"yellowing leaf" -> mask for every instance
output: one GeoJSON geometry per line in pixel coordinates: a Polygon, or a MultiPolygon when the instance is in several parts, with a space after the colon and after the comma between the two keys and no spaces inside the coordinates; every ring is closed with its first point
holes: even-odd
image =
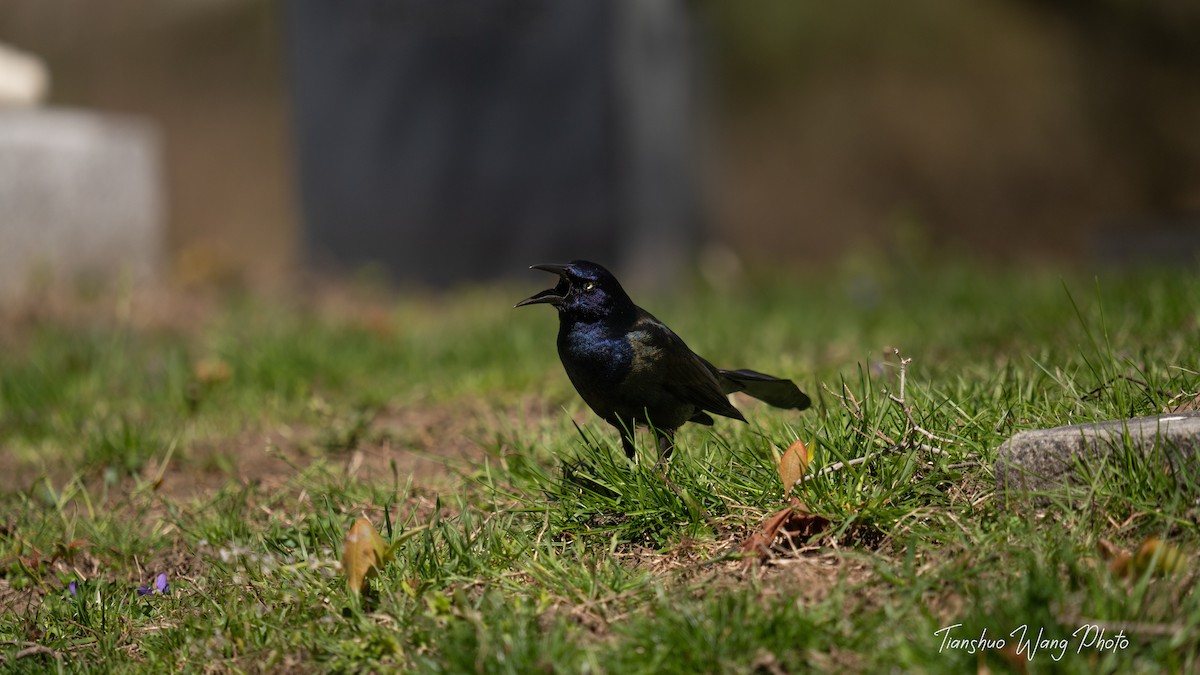
{"type": "Polygon", "coordinates": [[[347,579],[349,589],[357,595],[361,594],[367,579],[377,573],[390,556],[391,551],[368,519],[359,517],[345,536],[342,563],[342,567],[347,579]]]}
{"type": "Polygon", "coordinates": [[[1132,554],[1103,539],[1098,542],[1100,554],[1108,563],[1109,572],[1115,577],[1122,578],[1138,577],[1148,571],[1155,576],[1166,576],[1181,570],[1185,564],[1184,555],[1178,547],[1160,540],[1156,537],[1149,537],[1138,549],[1136,553],[1132,554]]]}
{"type": "Polygon", "coordinates": [[[198,383],[205,385],[211,385],[226,382],[232,377],[232,368],[229,363],[216,356],[210,356],[199,360],[193,364],[193,376],[198,383]]]}
{"type": "Polygon", "coordinates": [[[779,461],[777,466],[785,491],[790,492],[797,482],[803,479],[813,454],[801,440],[796,440],[783,454],[779,461]]]}
{"type": "Polygon", "coordinates": [[[1161,541],[1156,537],[1150,537],[1140,547],[1133,559],[1133,567],[1140,574],[1150,570],[1153,575],[1160,576],[1170,575],[1182,569],[1184,562],[1183,555],[1179,548],[1171,544],[1161,541]]]}

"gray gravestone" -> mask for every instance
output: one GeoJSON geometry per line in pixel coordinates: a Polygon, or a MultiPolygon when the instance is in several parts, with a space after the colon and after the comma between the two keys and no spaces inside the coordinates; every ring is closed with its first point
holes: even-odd
{"type": "Polygon", "coordinates": [[[1138,449],[1147,457],[1159,456],[1175,470],[1194,466],[1200,447],[1200,412],[1193,411],[1019,432],[999,447],[995,470],[997,487],[1002,490],[1039,491],[1071,483],[1078,464],[1094,465],[1126,445],[1138,449]]]}
{"type": "Polygon", "coordinates": [[[35,278],[70,280],[128,274],[139,280],[154,277],[161,264],[164,241],[162,184],[158,136],[151,125],[141,120],[72,110],[38,109],[0,109],[0,294],[13,295],[35,278]]]}

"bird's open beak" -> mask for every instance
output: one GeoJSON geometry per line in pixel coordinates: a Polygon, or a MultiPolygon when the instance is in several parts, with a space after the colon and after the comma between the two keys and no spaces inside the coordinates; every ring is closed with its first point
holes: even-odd
{"type": "MultiPolygon", "coordinates": [[[[514,308],[533,304],[548,303],[556,306],[565,299],[565,288],[563,283],[558,286],[542,291],[528,298],[517,303],[514,308]],[[561,291],[559,287],[563,287],[561,291]]],[[[538,264],[530,267],[530,269],[536,269],[557,274],[561,277],[565,279],[567,265],[557,264],[538,264]]]]}

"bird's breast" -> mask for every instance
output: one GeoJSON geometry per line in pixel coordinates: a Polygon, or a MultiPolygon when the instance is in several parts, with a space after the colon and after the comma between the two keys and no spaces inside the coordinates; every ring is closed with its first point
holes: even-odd
{"type": "Polygon", "coordinates": [[[561,360],[573,382],[590,384],[619,383],[625,379],[633,366],[633,348],[623,335],[612,335],[601,325],[577,324],[560,333],[558,344],[561,360]]]}
{"type": "Polygon", "coordinates": [[[559,354],[566,372],[579,394],[594,412],[614,425],[643,424],[651,420],[667,429],[677,428],[696,413],[695,405],[676,396],[664,380],[669,379],[670,369],[663,366],[661,344],[648,330],[619,325],[613,326],[577,322],[561,326],[558,342],[559,354]]]}

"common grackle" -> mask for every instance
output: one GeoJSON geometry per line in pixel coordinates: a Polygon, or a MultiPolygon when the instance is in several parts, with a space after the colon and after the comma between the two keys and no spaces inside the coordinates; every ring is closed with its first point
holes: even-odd
{"type": "Polygon", "coordinates": [[[632,302],[615,277],[603,266],[578,259],[568,264],[543,264],[530,267],[557,274],[561,278],[556,286],[519,302],[515,307],[541,303],[552,304],[558,311],[560,323],[557,341],[558,353],[571,382],[592,411],[619,430],[624,451],[632,459],[635,454],[633,431],[636,425],[650,426],[656,437],[661,460],[672,452],[675,430],[686,422],[713,425],[709,412],[745,422],[743,415],[726,397],[737,390],[777,407],[801,410],[809,407],[811,401],[793,382],[750,370],[722,370],[695,354],[671,329],[632,302]]]}

